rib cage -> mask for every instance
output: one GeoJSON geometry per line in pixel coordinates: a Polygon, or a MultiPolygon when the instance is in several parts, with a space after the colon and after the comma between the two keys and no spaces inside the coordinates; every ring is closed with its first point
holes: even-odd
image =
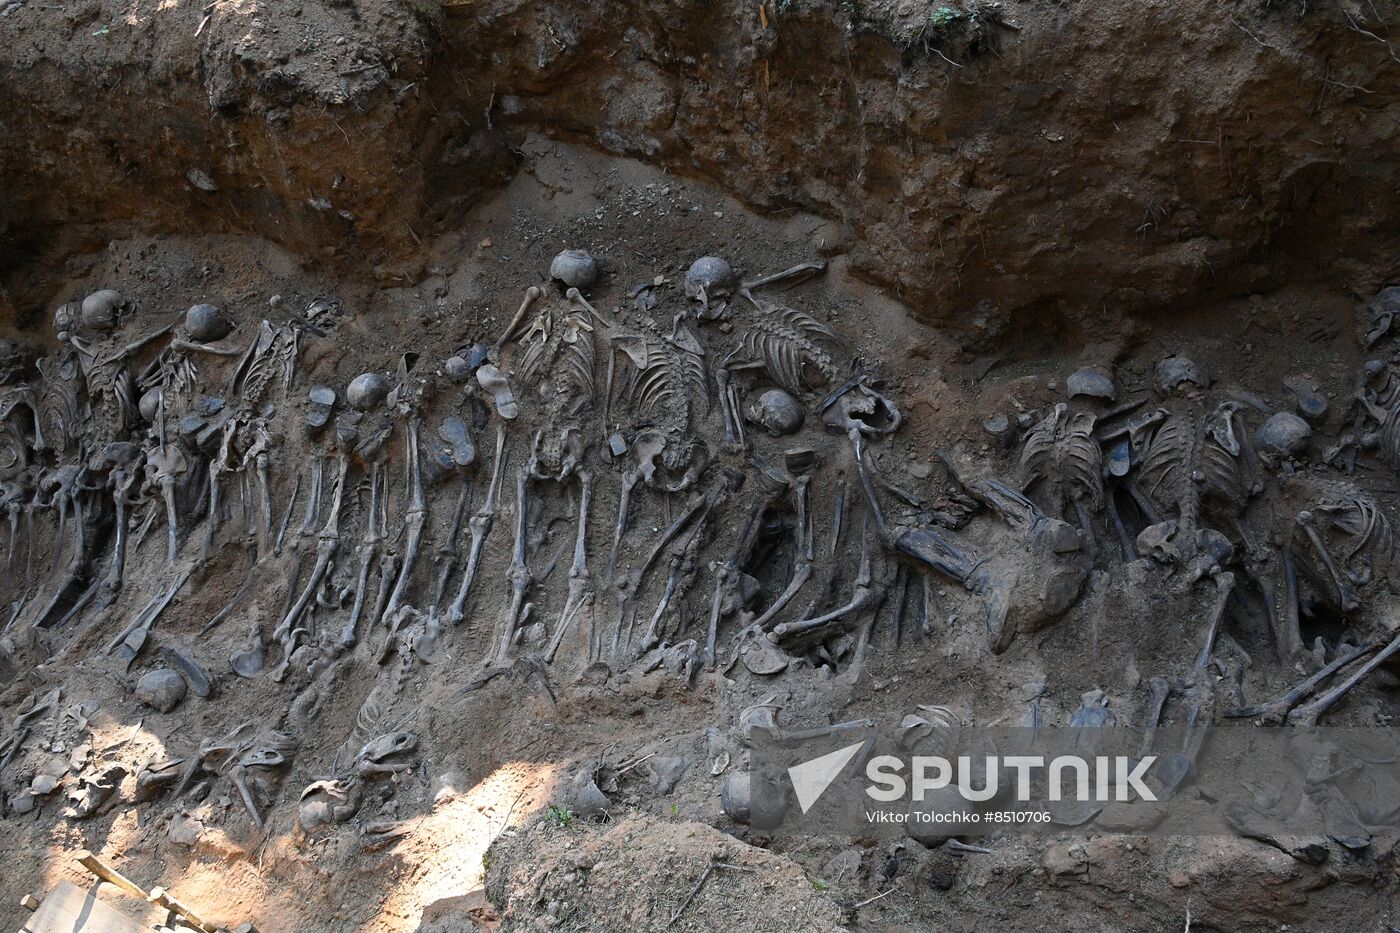
{"type": "Polygon", "coordinates": [[[1247,495],[1237,456],[1240,450],[1231,424],[1235,407],[1226,402],[1210,416],[1198,422],[1194,417],[1177,413],[1171,414],[1152,438],[1141,466],[1141,477],[1144,493],[1165,512],[1176,511],[1184,530],[1193,531],[1198,527],[1202,508],[1208,499],[1223,502],[1236,512],[1243,508],[1247,495]]]}
{"type": "Polygon", "coordinates": [[[1097,418],[1090,412],[1077,412],[1070,417],[1066,404],[1061,403],[1027,433],[1020,461],[1024,473],[1023,490],[1040,485],[1045,498],[1062,516],[1065,503],[1081,504],[1093,512],[1099,511],[1103,505],[1102,452],[1092,433],[1097,418]]]}
{"type": "Polygon", "coordinates": [[[759,313],[751,317],[734,356],[734,362],[761,363],[775,383],[796,395],[803,395],[809,389],[803,368],[810,365],[820,371],[828,383],[840,382],[841,374],[830,353],[815,341],[822,340],[837,342],[839,337],[834,330],[799,310],[751,298],[752,303],[759,313]]]}

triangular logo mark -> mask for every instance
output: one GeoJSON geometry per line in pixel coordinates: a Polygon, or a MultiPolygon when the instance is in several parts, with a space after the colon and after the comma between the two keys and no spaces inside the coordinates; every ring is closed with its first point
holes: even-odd
{"type": "Polygon", "coordinates": [[[812,807],[865,743],[859,742],[838,750],[791,767],[787,770],[800,807],[804,814],[812,807]]]}

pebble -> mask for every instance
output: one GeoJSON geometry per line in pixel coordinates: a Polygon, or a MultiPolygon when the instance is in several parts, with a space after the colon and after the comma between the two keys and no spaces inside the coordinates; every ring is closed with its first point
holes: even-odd
{"type": "Polygon", "coordinates": [[[140,678],[135,689],[135,694],[140,701],[163,713],[168,712],[177,706],[184,697],[187,689],[185,682],[177,672],[168,668],[158,668],[147,673],[140,678]]]}

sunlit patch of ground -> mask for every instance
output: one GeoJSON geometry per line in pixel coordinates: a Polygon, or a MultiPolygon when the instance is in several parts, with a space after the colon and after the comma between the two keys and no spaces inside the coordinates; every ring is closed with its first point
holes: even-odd
{"type": "Polygon", "coordinates": [[[553,763],[509,762],[470,789],[460,789],[448,784],[438,795],[430,812],[412,821],[410,830],[392,852],[400,858],[403,871],[398,884],[389,892],[378,917],[361,929],[380,931],[411,931],[417,929],[425,909],[437,901],[460,897],[482,886],[487,848],[502,831],[519,824],[546,804],[560,769],[553,763]]]}

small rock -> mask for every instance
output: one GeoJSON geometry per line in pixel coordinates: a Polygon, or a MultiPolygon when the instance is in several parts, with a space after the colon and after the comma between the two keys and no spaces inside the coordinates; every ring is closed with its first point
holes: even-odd
{"type": "Polygon", "coordinates": [[[733,771],[726,776],[721,789],[721,801],[724,812],[734,822],[760,829],[773,829],[782,822],[786,812],[786,802],[782,789],[759,773],[744,771],[733,771]]]}
{"type": "Polygon", "coordinates": [[[38,774],[33,779],[30,786],[29,791],[33,796],[45,796],[53,792],[59,785],[59,778],[48,774],[38,774]]]}
{"type": "Polygon", "coordinates": [[[993,436],[999,438],[1004,436],[1010,429],[1010,422],[1007,416],[1002,413],[998,413],[985,421],[983,425],[984,429],[993,436]]]}
{"type": "Polygon", "coordinates": [[[1066,382],[1067,393],[1070,398],[1081,396],[1095,398],[1110,402],[1116,400],[1116,388],[1112,379],[1100,372],[1090,369],[1080,369],[1071,375],[1066,382]]]}
{"type": "Polygon", "coordinates": [[[196,168],[190,168],[187,172],[187,180],[195,187],[206,192],[214,192],[218,190],[218,186],[208,174],[196,168]]]}
{"type": "Polygon", "coordinates": [[[1296,406],[1298,414],[1315,427],[1325,421],[1329,408],[1329,404],[1325,396],[1315,391],[1301,389],[1296,392],[1296,406]]]}
{"type": "Polygon", "coordinates": [[[453,355],[446,360],[444,366],[444,372],[451,381],[457,384],[464,384],[469,380],[472,374],[472,368],[466,359],[459,355],[453,355]]]}
{"type": "Polygon", "coordinates": [[[596,282],[599,276],[599,266],[597,261],[589,252],[579,249],[569,249],[561,252],[553,259],[550,269],[550,277],[569,287],[586,290],[596,282]]]}
{"type": "Polygon", "coordinates": [[[151,671],[142,676],[137,683],[135,691],[137,699],[163,713],[171,711],[184,698],[187,688],[185,682],[176,671],[168,668],[160,668],[151,671]]]}
{"type": "Polygon", "coordinates": [[[1312,427],[1302,418],[1289,412],[1282,412],[1273,416],[1258,429],[1255,436],[1256,445],[1263,453],[1278,457],[1292,457],[1302,452],[1306,447],[1312,433],[1312,427]]]}
{"type": "Polygon", "coordinates": [[[202,342],[219,341],[229,334],[232,329],[232,324],[225,312],[215,306],[208,304],[196,304],[187,310],[185,320],[186,327],[193,339],[202,342]]]}
{"type": "Polygon", "coordinates": [[[349,385],[346,391],[346,399],[352,406],[361,411],[366,411],[382,403],[390,391],[389,382],[381,373],[369,372],[356,377],[349,385]]]}

